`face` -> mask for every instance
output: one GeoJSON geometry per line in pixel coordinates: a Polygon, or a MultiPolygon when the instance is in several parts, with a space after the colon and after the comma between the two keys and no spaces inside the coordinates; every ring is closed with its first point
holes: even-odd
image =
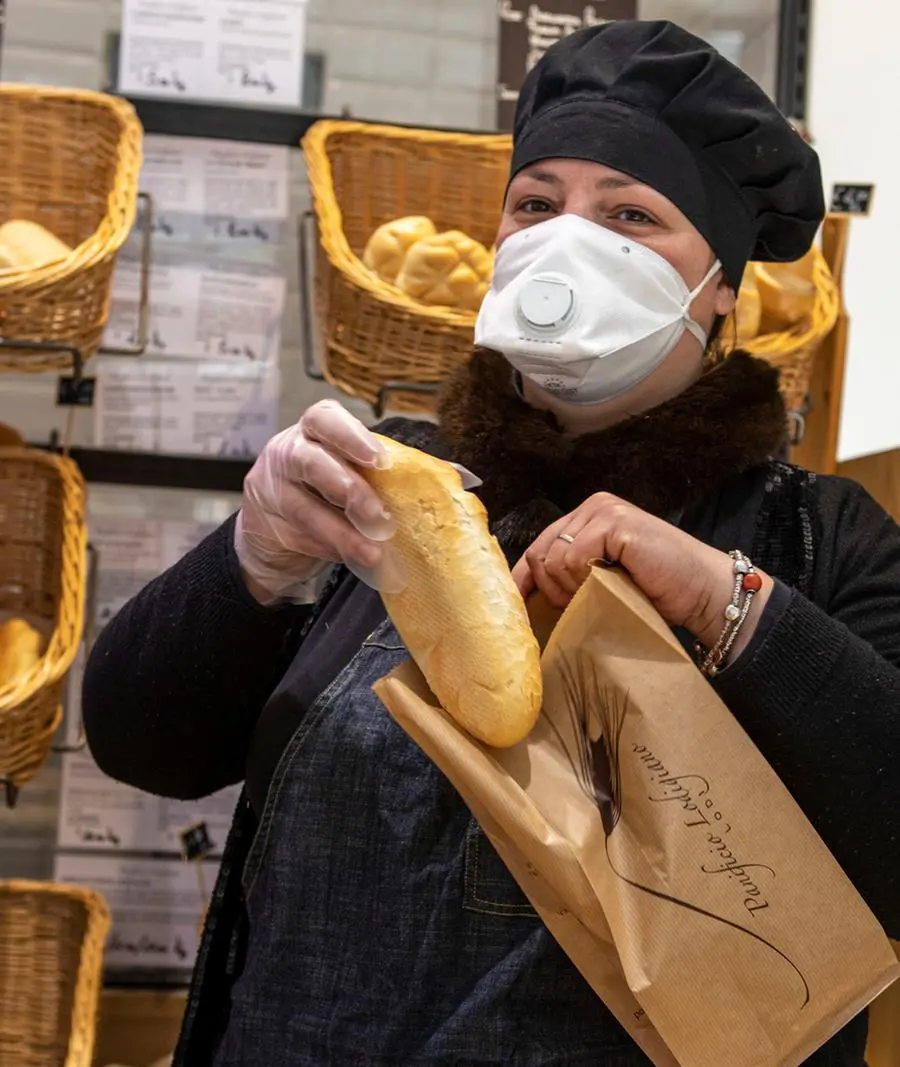
{"type": "MultiPolygon", "coordinates": [[[[677,270],[691,291],[700,284],[715,260],[714,252],[692,224],[673,203],[652,188],[601,164],[567,158],[538,162],[520,172],[510,184],[497,240],[497,248],[513,233],[562,214],[573,213],[651,248],[677,270]]],[[[574,430],[594,428],[649,409],[682,392],[701,374],[703,353],[695,336],[686,331],[673,351],[656,371],[625,394],[598,405],[575,406],[561,403],[526,379],[526,398],[534,405],[551,409],[574,430]]],[[[717,317],[729,314],[735,306],[735,294],[720,270],[691,304],[691,316],[709,333],[717,317]]]]}

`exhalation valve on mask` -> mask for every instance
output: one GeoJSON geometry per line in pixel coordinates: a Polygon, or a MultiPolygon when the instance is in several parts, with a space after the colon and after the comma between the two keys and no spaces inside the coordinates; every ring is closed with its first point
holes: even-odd
{"type": "Polygon", "coordinates": [[[565,276],[548,272],[536,275],[525,283],[521,291],[517,304],[517,310],[529,329],[557,332],[563,329],[572,317],[575,308],[576,296],[572,283],[565,276]]]}
{"type": "Polygon", "coordinates": [[[509,236],[498,249],[492,285],[481,307],[475,329],[475,345],[501,352],[515,369],[551,393],[571,403],[590,404],[612,399],[641,382],[665,361],[687,329],[705,349],[708,334],[689,314],[692,302],[721,268],[717,260],[697,287],[690,291],[678,271],[657,253],[577,215],[565,214],[509,236]]]}

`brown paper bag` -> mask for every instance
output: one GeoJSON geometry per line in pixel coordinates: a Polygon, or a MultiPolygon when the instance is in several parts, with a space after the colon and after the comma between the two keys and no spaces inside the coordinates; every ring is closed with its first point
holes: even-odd
{"type": "Polygon", "coordinates": [[[621,572],[596,568],[558,623],[544,653],[544,712],[528,740],[509,750],[490,749],[474,740],[439,707],[416,669],[409,663],[375,686],[390,713],[454,783],[543,920],[586,979],[658,1067],[792,1067],[802,1062],[900,975],[900,968],[883,931],[773,771],[697,670],[656,612],[621,572]]]}

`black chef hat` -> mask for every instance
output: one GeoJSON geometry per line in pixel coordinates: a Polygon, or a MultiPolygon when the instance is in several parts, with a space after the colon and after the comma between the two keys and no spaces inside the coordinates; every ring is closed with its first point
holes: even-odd
{"type": "Polygon", "coordinates": [[[577,31],[553,45],[526,78],[517,105],[511,177],[525,166],[554,156],[600,162],[653,187],[679,207],[714,249],[732,286],[738,286],[748,260],[789,261],[800,258],[810,247],[825,210],[818,158],[756,83],[704,41],[667,21],[614,21],[577,31]]]}

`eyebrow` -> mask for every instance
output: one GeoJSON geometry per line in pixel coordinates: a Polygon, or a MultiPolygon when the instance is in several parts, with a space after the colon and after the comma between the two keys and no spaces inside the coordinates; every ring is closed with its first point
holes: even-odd
{"type": "Polygon", "coordinates": [[[631,178],[623,177],[606,177],[598,180],[595,187],[602,190],[614,190],[626,188],[644,184],[631,178]]]}
{"type": "MultiPolygon", "coordinates": [[[[607,177],[599,179],[594,186],[599,190],[616,190],[643,184],[633,179],[624,177],[607,177]]],[[[547,170],[535,170],[523,172],[523,177],[527,177],[536,181],[556,186],[562,185],[562,179],[552,172],[547,170]]]]}

